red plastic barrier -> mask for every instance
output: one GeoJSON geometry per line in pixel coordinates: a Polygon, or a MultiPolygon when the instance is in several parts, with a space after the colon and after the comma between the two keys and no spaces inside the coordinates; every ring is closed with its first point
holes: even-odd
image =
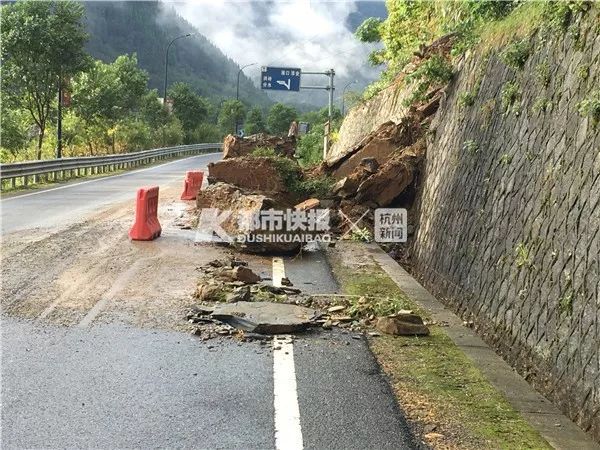
{"type": "Polygon", "coordinates": [[[203,180],[203,171],[186,171],[186,177],[184,181],[184,190],[181,196],[181,200],[192,200],[196,199],[198,192],[200,191],[203,180]]]}
{"type": "Polygon", "coordinates": [[[158,220],[157,213],[159,193],[159,186],[147,187],[138,189],[137,193],[136,204],[135,222],[129,232],[130,239],[135,240],[152,240],[160,236],[161,232],[161,226],[158,220]]]}

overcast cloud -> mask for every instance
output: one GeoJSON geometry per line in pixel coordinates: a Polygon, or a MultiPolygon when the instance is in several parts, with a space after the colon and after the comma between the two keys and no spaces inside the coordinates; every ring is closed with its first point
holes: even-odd
{"type": "Polygon", "coordinates": [[[346,27],[345,23],[348,15],[357,9],[353,1],[319,1],[301,0],[279,1],[231,1],[198,0],[194,1],[170,3],[180,15],[191,23],[227,55],[241,65],[257,62],[257,66],[246,69],[245,74],[257,81],[261,65],[277,65],[300,68],[305,71],[318,71],[334,68],[342,78],[358,78],[371,80],[377,77],[377,71],[367,65],[367,57],[372,49],[371,45],[360,43],[346,27]]]}

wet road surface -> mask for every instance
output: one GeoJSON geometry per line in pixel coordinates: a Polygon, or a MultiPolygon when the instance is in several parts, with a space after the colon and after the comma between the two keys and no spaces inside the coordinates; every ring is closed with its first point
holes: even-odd
{"type": "MultiPolygon", "coordinates": [[[[211,449],[402,449],[415,447],[410,431],[385,379],[362,337],[345,331],[315,331],[295,336],[290,344],[250,342],[239,343],[232,339],[203,341],[187,332],[166,330],[158,326],[135,326],[116,320],[125,308],[142,310],[146,306],[139,292],[140,286],[125,284],[122,274],[115,274],[124,284],[107,303],[112,323],[100,318],[64,327],[45,319],[25,320],[14,314],[2,316],[2,448],[188,448],[211,449]]],[[[40,226],[51,227],[60,235],[60,229],[122,201],[130,201],[139,185],[158,184],[168,189],[180,185],[184,170],[202,167],[219,156],[195,157],[127,174],[2,200],[3,245],[11,240],[11,232],[22,233],[40,226]]],[[[283,259],[286,275],[304,292],[329,293],[338,291],[323,252],[306,252],[300,257],[283,259]]],[[[272,258],[252,258],[250,266],[262,275],[271,276],[272,258]]],[[[182,236],[166,234],[154,243],[144,243],[144,247],[169,246],[182,236]]],[[[124,236],[115,245],[122,247],[134,246],[124,236]]],[[[60,299],[69,306],[69,294],[62,291],[60,299]]]]}

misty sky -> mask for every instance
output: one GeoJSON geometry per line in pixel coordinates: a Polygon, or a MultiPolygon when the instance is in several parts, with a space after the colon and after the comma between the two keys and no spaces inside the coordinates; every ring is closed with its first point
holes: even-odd
{"type": "Polygon", "coordinates": [[[182,17],[191,23],[227,55],[241,65],[257,63],[255,67],[247,68],[245,74],[257,80],[261,65],[277,65],[300,68],[305,71],[321,71],[333,67],[342,78],[361,78],[367,80],[374,80],[379,72],[367,65],[367,56],[373,47],[359,42],[345,24],[348,15],[357,9],[354,1],[323,1],[297,0],[268,2],[264,1],[230,1],[196,0],[194,1],[170,3],[182,17]]]}

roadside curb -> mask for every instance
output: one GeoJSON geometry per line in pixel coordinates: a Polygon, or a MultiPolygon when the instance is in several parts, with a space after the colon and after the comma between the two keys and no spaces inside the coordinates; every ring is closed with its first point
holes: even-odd
{"type": "Polygon", "coordinates": [[[429,312],[435,321],[447,324],[443,329],[459,349],[463,351],[495,388],[502,393],[513,408],[517,411],[556,449],[565,449],[600,450],[600,445],[596,444],[588,435],[569,419],[552,403],[536,391],[509,365],[472,330],[463,326],[463,321],[434,297],[393,259],[375,244],[364,244],[373,259],[405,294],[421,307],[429,312]]]}

